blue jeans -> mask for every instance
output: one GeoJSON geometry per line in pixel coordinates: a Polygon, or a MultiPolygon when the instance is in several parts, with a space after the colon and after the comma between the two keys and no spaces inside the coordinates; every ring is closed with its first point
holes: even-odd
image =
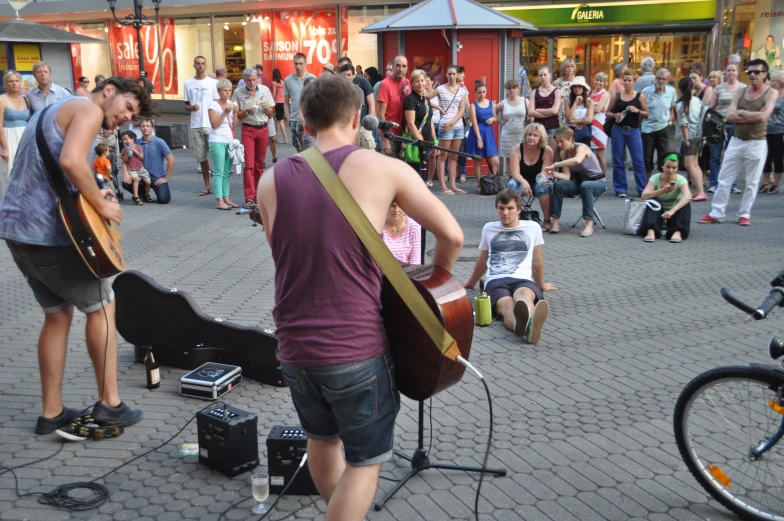
{"type": "Polygon", "coordinates": [[[303,429],[311,439],[324,441],[340,438],[344,446],[346,462],[353,466],[364,466],[378,464],[389,460],[393,453],[395,420],[400,408],[400,398],[394,374],[394,362],[390,353],[381,356],[353,363],[320,366],[298,367],[281,363],[281,368],[289,389],[303,429]]]}
{"type": "MultiPolygon", "coordinates": [[[[594,204],[595,198],[601,195],[608,189],[604,179],[593,181],[583,181],[581,184],[574,180],[559,180],[554,183],[553,188],[553,196],[551,200],[551,217],[556,218],[560,218],[564,195],[574,196],[575,195],[580,195],[582,202],[582,217],[587,220],[594,219],[594,204]]],[[[613,134],[617,130],[614,127],[613,134]]]]}
{"type": "MultiPolygon", "coordinates": [[[[537,198],[542,196],[547,195],[553,192],[553,185],[549,183],[536,182],[532,188],[532,192],[537,198]]],[[[522,186],[514,179],[510,177],[507,183],[506,188],[514,191],[522,196],[522,186]]]]}
{"type": "MultiPolygon", "coordinates": [[[[725,123],[725,140],[721,143],[710,147],[709,179],[709,187],[718,188],[718,178],[720,170],[720,164],[722,151],[728,144],[733,132],[734,124],[730,123],[725,123]]],[[[737,185],[733,184],[732,189],[736,189],[737,185]]]]}
{"type": "Polygon", "coordinates": [[[611,137],[613,161],[613,186],[616,193],[625,194],[628,192],[626,173],[624,162],[625,156],[625,148],[628,147],[633,164],[635,183],[639,194],[642,194],[647,184],[647,178],[645,169],[643,148],[640,129],[636,128],[624,131],[621,126],[615,125],[612,129],[611,137]]]}
{"type": "MultiPolygon", "coordinates": [[[[159,185],[155,185],[155,181],[160,178],[153,177],[151,174],[151,190],[156,194],[156,202],[160,204],[168,204],[171,200],[171,194],[168,182],[159,185]]],[[[131,194],[133,193],[132,183],[128,183],[122,182],[122,187],[131,194]]]]}

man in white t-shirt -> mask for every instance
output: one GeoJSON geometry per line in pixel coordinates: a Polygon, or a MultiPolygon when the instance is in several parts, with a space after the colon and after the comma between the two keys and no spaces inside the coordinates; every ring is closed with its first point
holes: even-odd
{"type": "Polygon", "coordinates": [[[191,145],[202,172],[205,188],[199,195],[204,196],[211,193],[209,174],[210,170],[209,161],[209,138],[211,127],[208,111],[212,101],[219,99],[215,79],[210,78],[206,75],[207,61],[203,56],[197,56],[194,60],[194,67],[197,74],[192,78],[187,80],[184,85],[184,99],[185,109],[191,113],[190,134],[191,145]]]}
{"type": "Polygon", "coordinates": [[[514,190],[505,189],[496,195],[496,208],[500,221],[490,222],[484,226],[479,247],[480,254],[471,277],[464,285],[471,290],[487,271],[485,290],[491,298],[492,310],[503,318],[505,326],[519,336],[525,336],[529,343],[536,344],[539,340],[543,325],[548,315],[549,305],[543,298],[543,291],[555,291],[557,287],[544,281],[544,269],[540,246],[544,244],[541,227],[534,221],[520,221],[521,197],[514,190]]]}

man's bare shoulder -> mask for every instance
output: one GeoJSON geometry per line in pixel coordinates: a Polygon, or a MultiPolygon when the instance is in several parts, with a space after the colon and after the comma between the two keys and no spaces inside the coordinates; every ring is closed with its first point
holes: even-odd
{"type": "Polygon", "coordinates": [[[373,150],[363,148],[349,155],[344,164],[350,167],[352,171],[359,171],[364,174],[387,175],[393,175],[404,169],[412,169],[406,163],[400,160],[386,156],[373,150]]]}

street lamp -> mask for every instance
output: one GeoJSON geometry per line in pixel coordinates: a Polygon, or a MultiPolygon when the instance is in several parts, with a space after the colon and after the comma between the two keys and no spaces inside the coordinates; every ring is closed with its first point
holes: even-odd
{"type": "Polygon", "coordinates": [[[142,12],[143,4],[143,0],[133,0],[134,8],[134,14],[129,14],[122,20],[117,19],[115,11],[115,7],[117,0],[107,0],[109,4],[112,14],[116,23],[126,26],[132,25],[136,30],[138,50],[139,69],[141,77],[146,77],[146,73],[144,69],[143,49],[141,39],[141,28],[145,25],[156,25],[158,22],[159,12],[161,0],[152,0],[155,10],[155,17],[154,21],[149,20],[142,12]]]}

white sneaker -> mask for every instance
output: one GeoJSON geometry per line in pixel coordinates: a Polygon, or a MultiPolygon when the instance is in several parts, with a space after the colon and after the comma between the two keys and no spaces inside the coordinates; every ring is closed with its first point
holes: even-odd
{"type": "Polygon", "coordinates": [[[715,193],[716,191],[716,187],[711,187],[707,189],[707,192],[711,193],[715,193]]]}
{"type": "Polygon", "coordinates": [[[200,165],[197,168],[198,173],[202,173],[202,169],[200,165]]]}

